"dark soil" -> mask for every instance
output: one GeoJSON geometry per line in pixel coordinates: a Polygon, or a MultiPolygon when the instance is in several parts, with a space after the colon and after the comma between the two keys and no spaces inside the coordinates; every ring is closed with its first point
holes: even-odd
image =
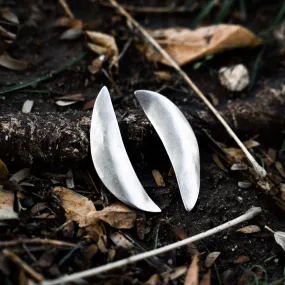
{"type": "MultiPolygon", "coordinates": [[[[109,87],[127,150],[141,182],[149,194],[162,210],[161,214],[138,213],[138,228],[125,232],[136,241],[135,252],[166,245],[178,239],[172,226],[183,229],[190,237],[239,216],[253,206],[262,207],[262,214],[252,220],[195,244],[201,255],[201,275],[205,270],[202,265],[208,252],[217,251],[221,253],[212,272],[212,284],[218,284],[225,271],[232,270],[232,281],[223,284],[248,284],[240,280],[255,265],[263,266],[270,280],[282,278],[285,265],[284,251],[275,241],[273,235],[264,229],[265,224],[277,231],[285,231],[284,213],[270,196],[253,184],[249,189],[239,189],[237,182],[248,179],[249,173],[235,175],[230,169],[230,165],[225,163],[227,170],[223,171],[213,161],[213,144],[205,134],[206,129],[217,141],[225,143],[229,147],[237,147],[204,105],[172,69],[148,62],[144,54],[137,50],[134,43],[139,37],[138,33],[129,29],[124,18],[111,8],[100,5],[94,1],[69,1],[70,7],[76,17],[82,19],[89,29],[113,34],[121,51],[129,40],[134,39],[120,60],[118,73],[113,73],[111,82],[102,71],[95,75],[90,74],[88,66],[95,55],[89,54],[81,61],[49,79],[14,92],[3,93],[0,102],[0,156],[12,174],[29,164],[33,174],[26,180],[36,186],[26,188],[19,222],[15,224],[2,224],[0,238],[4,241],[22,238],[49,238],[73,242],[82,245],[68,255],[70,250],[41,246],[20,245],[12,248],[20,257],[48,279],[108,263],[108,254],[99,253],[88,263],[86,257],[90,241],[77,236],[76,224],[73,232],[54,231],[66,221],[63,210],[50,191],[54,186],[50,178],[50,174],[65,187],[65,179],[57,175],[64,174],[71,168],[74,174],[75,190],[97,202],[102,198],[101,191],[107,196],[109,202],[116,201],[103,186],[97,177],[91,162],[88,143],[91,111],[83,111],[83,106],[86,101],[94,99],[103,85],[109,87]],[[132,93],[138,89],[159,90],[181,108],[193,126],[200,147],[201,161],[201,189],[197,204],[191,212],[185,212],[175,179],[167,176],[171,165],[162,144],[151,125],[143,115],[132,93]],[[32,207],[43,201],[55,215],[55,219],[35,219],[30,216],[32,207]],[[67,107],[59,107],[54,103],[56,96],[81,93],[86,100],[67,107]],[[160,188],[153,182],[151,169],[158,169],[166,179],[166,188],[160,188]],[[235,232],[238,228],[250,224],[257,225],[261,228],[260,232],[248,235],[235,232]],[[22,106],[26,99],[33,99],[35,103],[31,114],[20,114],[22,106]],[[172,73],[171,81],[166,82],[157,78],[153,73],[159,70],[166,70],[172,73]],[[12,127],[8,143],[3,125],[14,119],[21,123],[12,127]],[[250,257],[248,262],[239,264],[234,261],[241,256],[250,257]],[[91,173],[96,185],[96,191],[86,171],[91,173]],[[36,131],[32,134],[27,123],[34,124],[36,131]],[[55,144],[59,145],[59,152],[53,148],[55,144]],[[150,232],[144,233],[145,227],[150,227],[150,232]]],[[[184,70],[206,95],[214,94],[219,100],[218,108],[243,141],[256,135],[260,146],[254,153],[259,156],[270,148],[279,151],[284,138],[285,70],[284,48],[269,34],[262,48],[234,50],[223,53],[204,63],[201,68],[195,70],[192,64],[185,66],[184,70]],[[219,84],[217,73],[220,67],[243,63],[255,77],[251,87],[240,93],[231,93],[219,84]],[[254,68],[258,56],[263,48],[262,56],[256,72],[254,68]]],[[[26,71],[13,71],[0,67],[0,92],[8,87],[36,79],[65,65],[67,61],[87,51],[84,37],[71,41],[60,41],[62,29],[53,27],[57,18],[65,13],[57,1],[0,1],[2,7],[10,7],[19,17],[21,24],[16,40],[8,49],[10,56],[32,62],[32,67],[26,71]]],[[[153,273],[160,273],[169,268],[191,264],[191,253],[185,247],[160,257],[159,262],[152,263],[142,262],[124,269],[94,278],[93,284],[125,284],[132,283],[143,284],[153,273]]],[[[247,20],[238,20],[231,12],[224,22],[241,24],[257,34],[271,26],[284,1],[272,1],[246,0],[247,20]]],[[[180,26],[188,27],[206,1],[196,1],[198,6],[192,11],[181,13],[132,13],[142,26],[149,28],[180,26]]],[[[1,284],[19,284],[20,270],[16,270],[0,256],[1,284]]],[[[130,5],[145,6],[167,6],[173,1],[128,1],[130,5]]],[[[213,24],[218,7],[204,20],[203,24],[213,24]]],[[[116,251],[115,260],[131,255],[128,251],[121,249],[116,251]]],[[[186,1],[175,1],[179,5],[188,4],[191,8],[191,1],[186,1]]],[[[268,170],[280,175],[274,168],[268,170]]],[[[184,284],[182,279],[173,282],[184,284]]],[[[113,246],[108,240],[108,249],[113,246]]]]}

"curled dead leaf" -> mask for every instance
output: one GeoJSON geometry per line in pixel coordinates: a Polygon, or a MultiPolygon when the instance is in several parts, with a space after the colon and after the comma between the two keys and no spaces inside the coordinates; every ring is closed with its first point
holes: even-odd
{"type": "Polygon", "coordinates": [[[204,266],[208,268],[212,266],[213,265],[215,261],[221,253],[222,252],[212,252],[208,254],[205,261],[204,266]]]}
{"type": "Polygon", "coordinates": [[[152,174],[157,185],[157,186],[161,187],[165,187],[165,183],[163,178],[159,171],[157,170],[152,170],[152,174]]]}
{"type": "Polygon", "coordinates": [[[115,39],[111,36],[103,33],[91,31],[85,31],[86,34],[91,41],[93,43],[89,43],[88,45],[91,50],[99,54],[99,55],[104,54],[110,59],[110,67],[114,66],[118,69],[119,53],[118,48],[115,39]]]}
{"type": "Polygon", "coordinates": [[[75,192],[63,187],[55,187],[52,191],[59,197],[62,203],[62,207],[64,208],[67,219],[74,221],[78,223],[79,227],[85,228],[88,233],[95,239],[103,235],[103,229],[98,219],[93,219],[91,224],[87,219],[88,214],[97,211],[92,201],[85,197],[75,192]]]}
{"type": "MultiPolygon", "coordinates": [[[[261,44],[261,39],[257,38],[254,34],[245,28],[239,25],[225,24],[221,24],[219,25],[215,25],[202,27],[192,30],[185,28],[175,28],[161,29],[149,31],[152,36],[156,39],[176,62],[181,66],[197,59],[210,55],[216,54],[230,49],[246,47],[254,47],[261,44]]],[[[151,47],[149,45],[144,46],[146,55],[150,61],[157,61],[167,65],[169,65],[168,61],[151,47]]]]}
{"type": "Polygon", "coordinates": [[[132,228],[135,224],[136,216],[136,212],[128,208],[128,207],[121,203],[115,203],[108,206],[106,207],[101,211],[90,212],[87,217],[88,223],[91,224],[93,223],[93,219],[97,220],[101,220],[107,223],[112,227],[119,229],[127,229],[132,228]]]}
{"type": "Polygon", "coordinates": [[[256,233],[261,231],[260,227],[259,227],[255,225],[250,225],[245,227],[244,227],[237,230],[237,232],[246,233],[244,234],[256,233]]]}
{"type": "Polygon", "coordinates": [[[91,64],[88,66],[88,70],[89,70],[91,74],[95,74],[99,72],[101,70],[103,63],[105,60],[105,55],[100,55],[100,56],[93,60],[91,64]]]}
{"type": "MultiPolygon", "coordinates": [[[[244,153],[241,149],[235,148],[228,148],[222,147],[223,151],[230,157],[228,158],[233,158],[235,160],[239,162],[244,158],[246,157],[244,153]]],[[[249,141],[244,141],[243,144],[244,144],[246,148],[250,149],[256,147],[260,145],[257,141],[251,140],[247,140],[249,141]]]]}
{"type": "Polygon", "coordinates": [[[0,179],[7,179],[7,178],[9,174],[8,168],[7,167],[5,163],[0,159],[0,179]]]}
{"type": "Polygon", "coordinates": [[[7,52],[3,52],[1,56],[0,54],[0,65],[9,69],[14,70],[24,70],[28,68],[30,64],[29,63],[25,61],[17,60],[11,57],[7,52]]]}

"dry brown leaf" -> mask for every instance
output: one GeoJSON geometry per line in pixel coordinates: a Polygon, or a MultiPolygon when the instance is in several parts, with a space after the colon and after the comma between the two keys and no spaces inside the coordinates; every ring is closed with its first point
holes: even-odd
{"type": "Polygon", "coordinates": [[[9,174],[8,168],[7,167],[5,163],[0,159],[0,179],[7,179],[7,178],[9,174]]]}
{"type": "Polygon", "coordinates": [[[93,60],[91,64],[88,67],[88,69],[91,74],[95,74],[99,72],[101,70],[103,63],[105,60],[105,55],[100,55],[100,56],[93,60]]]}
{"type": "Polygon", "coordinates": [[[84,104],[83,109],[84,110],[86,110],[93,109],[96,99],[93,99],[89,101],[84,104]]]}
{"type": "MultiPolygon", "coordinates": [[[[180,240],[182,240],[188,238],[188,236],[184,229],[183,229],[180,227],[172,225],[170,225],[171,229],[177,236],[180,240]]],[[[189,252],[190,252],[191,256],[192,257],[199,254],[199,252],[197,248],[194,243],[191,243],[187,244],[189,252]]]]}
{"type": "MultiPolygon", "coordinates": [[[[240,161],[244,158],[246,157],[244,153],[241,149],[235,148],[228,148],[222,147],[223,151],[230,157],[235,159],[236,161],[240,161]]],[[[244,144],[246,148],[250,149],[256,147],[260,145],[257,141],[251,140],[247,140],[249,141],[244,141],[243,144],[244,144]]]]}
{"type": "Polygon", "coordinates": [[[101,54],[105,54],[110,60],[110,67],[114,66],[118,69],[119,53],[118,48],[116,43],[114,37],[111,36],[103,33],[91,31],[86,31],[86,34],[93,44],[88,44],[89,48],[93,51],[101,55],[101,54]]]}
{"type": "Polygon", "coordinates": [[[165,187],[165,183],[163,178],[159,171],[157,170],[152,170],[152,174],[154,178],[157,185],[157,186],[161,187],[165,187]]]}
{"type": "Polygon", "coordinates": [[[157,273],[153,275],[143,284],[146,285],[158,285],[162,284],[162,281],[159,275],[157,273]]]}
{"type": "Polygon", "coordinates": [[[0,54],[0,65],[9,69],[14,70],[24,70],[28,68],[30,64],[29,63],[25,61],[17,60],[11,57],[10,56],[7,52],[3,52],[1,56],[0,54]]]}
{"type": "Polygon", "coordinates": [[[98,220],[98,219],[103,221],[107,223],[112,227],[119,229],[127,229],[132,228],[135,224],[136,216],[136,212],[128,208],[128,207],[121,203],[114,203],[109,206],[105,207],[102,211],[89,212],[87,219],[89,224],[93,223],[93,219],[98,220]]]}
{"type": "Polygon", "coordinates": [[[236,260],[235,258],[234,263],[238,263],[237,264],[248,262],[250,260],[248,256],[241,255],[243,256],[239,256],[236,260]]]}
{"type": "Polygon", "coordinates": [[[177,267],[169,271],[162,273],[161,276],[163,279],[163,284],[169,284],[169,281],[171,281],[175,280],[183,275],[187,272],[187,267],[185,266],[179,266],[181,267],[177,267]]]}
{"type": "Polygon", "coordinates": [[[200,285],[211,285],[211,269],[209,268],[207,272],[203,277],[199,284],[200,285]]]}
{"type": "Polygon", "coordinates": [[[0,220],[5,220],[18,219],[18,215],[14,210],[14,194],[12,191],[0,190],[0,220]]]}
{"type": "Polygon", "coordinates": [[[244,227],[237,230],[237,232],[246,233],[244,234],[256,233],[261,231],[260,227],[259,227],[255,225],[250,225],[245,227],[244,227]]]}
{"type": "Polygon", "coordinates": [[[260,143],[256,141],[251,139],[251,140],[244,141],[243,144],[244,144],[246,148],[250,149],[256,147],[260,145],[260,143]]]}
{"type": "Polygon", "coordinates": [[[157,76],[155,77],[157,77],[162,80],[166,81],[170,81],[172,77],[170,72],[164,71],[157,71],[153,73],[157,76]]]}
{"type": "Polygon", "coordinates": [[[89,213],[96,211],[96,209],[92,201],[85,197],[75,192],[63,187],[55,187],[52,191],[58,196],[59,196],[62,203],[62,207],[64,208],[67,219],[74,221],[78,223],[79,227],[85,228],[90,235],[95,238],[99,237],[103,235],[103,229],[99,222],[99,220],[94,218],[91,225],[87,218],[86,218],[89,213]]]}
{"type": "MultiPolygon", "coordinates": [[[[163,47],[176,62],[181,66],[197,59],[210,55],[219,53],[230,49],[246,47],[254,47],[261,44],[261,39],[257,38],[254,34],[245,28],[239,25],[223,24],[215,25],[198,28],[194,30],[183,28],[175,28],[161,29],[150,31],[150,33],[163,47]]],[[[150,61],[157,61],[167,65],[170,65],[167,60],[163,57],[151,47],[147,44],[146,49],[146,55],[150,61]]]]}
{"type": "Polygon", "coordinates": [[[115,232],[110,235],[110,238],[114,243],[115,244],[120,247],[127,249],[131,249],[133,248],[133,244],[127,239],[124,236],[124,235],[118,232],[115,232]]]}
{"type": "Polygon", "coordinates": [[[208,268],[212,266],[213,265],[215,261],[221,253],[222,252],[212,252],[208,254],[204,263],[204,266],[208,268]]]}
{"type": "Polygon", "coordinates": [[[84,99],[82,95],[83,94],[78,93],[80,94],[74,94],[61,96],[56,98],[58,100],[64,100],[79,101],[84,101],[84,99]]]}
{"type": "Polygon", "coordinates": [[[195,255],[187,272],[186,277],[184,283],[184,285],[198,285],[199,275],[199,267],[198,262],[199,260],[198,255],[195,255]]]}
{"type": "Polygon", "coordinates": [[[11,11],[9,8],[3,8],[1,9],[0,10],[0,14],[3,19],[15,24],[19,24],[20,23],[18,17],[12,12],[11,11]]]}
{"type": "Polygon", "coordinates": [[[57,19],[55,25],[56,27],[60,27],[77,28],[83,28],[83,22],[79,19],[72,19],[68,17],[61,17],[57,19]]]}

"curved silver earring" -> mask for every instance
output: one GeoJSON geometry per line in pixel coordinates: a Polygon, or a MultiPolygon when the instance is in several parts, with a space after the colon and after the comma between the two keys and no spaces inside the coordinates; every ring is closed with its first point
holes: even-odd
{"type": "Polygon", "coordinates": [[[175,104],[165,97],[155,92],[143,90],[140,90],[135,92],[136,97],[145,113],[157,132],[163,143],[173,166],[176,176],[181,195],[185,208],[189,211],[193,209],[197,201],[200,187],[200,165],[198,144],[194,133],[190,125],[185,117],[175,104]]]}
{"type": "MultiPolygon", "coordinates": [[[[120,200],[130,205],[139,209],[151,212],[160,212],[159,207],[152,201],[143,188],[137,177],[126,152],[121,136],[109,93],[106,87],[103,87],[98,95],[94,106],[91,124],[90,138],[92,159],[98,175],[106,187],[120,200]]],[[[197,141],[193,131],[187,120],[179,109],[167,98],[157,93],[145,90],[135,91],[138,101],[160,137],[164,145],[169,156],[175,172],[184,205],[187,211],[192,210],[198,198],[200,183],[200,170],[199,151],[197,141]]]]}
{"type": "Polygon", "coordinates": [[[103,87],[97,97],[94,107],[92,117],[90,134],[91,152],[94,165],[98,175],[108,190],[116,196],[120,200],[129,205],[145,211],[154,212],[161,212],[160,208],[155,204],[147,194],[138,179],[132,166],[124,146],[109,93],[107,88],[103,87]]]}

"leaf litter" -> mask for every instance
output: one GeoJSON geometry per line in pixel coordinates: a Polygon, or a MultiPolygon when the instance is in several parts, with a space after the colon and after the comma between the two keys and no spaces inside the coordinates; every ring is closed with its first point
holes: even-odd
{"type": "MultiPolygon", "coordinates": [[[[210,26],[200,27],[194,30],[192,30],[185,28],[173,28],[153,30],[149,31],[150,35],[154,37],[157,41],[177,63],[181,66],[198,59],[206,56],[216,54],[231,49],[249,47],[256,47],[262,43],[261,39],[260,39],[251,32],[242,26],[229,24],[221,24],[210,26]]],[[[139,48],[144,50],[149,60],[163,63],[169,66],[169,62],[151,47],[148,45],[139,45],[139,48]]]]}
{"type": "Polygon", "coordinates": [[[261,231],[260,227],[259,227],[255,225],[250,225],[245,227],[244,227],[237,230],[237,232],[240,232],[246,234],[256,233],[261,231]]]}

